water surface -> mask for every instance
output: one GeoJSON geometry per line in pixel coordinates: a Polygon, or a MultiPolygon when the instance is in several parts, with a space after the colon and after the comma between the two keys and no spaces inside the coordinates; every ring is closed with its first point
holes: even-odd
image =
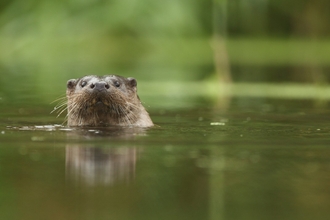
{"type": "Polygon", "coordinates": [[[0,219],[7,219],[259,219],[325,219],[329,216],[330,194],[328,187],[330,166],[329,129],[330,112],[327,101],[292,99],[281,99],[234,97],[228,102],[222,101],[215,105],[204,99],[200,99],[195,107],[183,108],[149,108],[152,118],[157,126],[151,129],[115,128],[100,128],[70,129],[62,125],[63,117],[49,114],[51,106],[33,108],[24,104],[21,108],[7,106],[1,113],[0,124],[0,193],[0,219]]]}

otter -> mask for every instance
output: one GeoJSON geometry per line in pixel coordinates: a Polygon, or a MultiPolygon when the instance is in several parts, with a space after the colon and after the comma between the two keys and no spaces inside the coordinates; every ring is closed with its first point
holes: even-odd
{"type": "Polygon", "coordinates": [[[147,127],[153,126],[153,123],[147,111],[143,106],[137,93],[137,82],[135,78],[127,78],[116,75],[107,75],[101,76],[93,75],[89,75],[81,78],[68,80],[66,93],[67,101],[67,122],[68,126],[83,126],[102,127],[111,125],[122,126],[147,127]]]}

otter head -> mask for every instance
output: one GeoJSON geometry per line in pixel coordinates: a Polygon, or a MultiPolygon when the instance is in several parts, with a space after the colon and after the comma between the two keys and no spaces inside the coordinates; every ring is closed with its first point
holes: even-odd
{"type": "Polygon", "coordinates": [[[142,105],[137,94],[137,81],[133,78],[127,78],[115,75],[110,75],[100,76],[91,75],[76,79],[72,79],[67,82],[67,89],[66,93],[68,101],[68,126],[93,126],[116,125],[121,125],[128,126],[132,125],[141,126],[151,126],[152,124],[150,117],[142,105]],[[147,115],[148,123],[141,123],[141,116],[144,120],[147,115]]]}

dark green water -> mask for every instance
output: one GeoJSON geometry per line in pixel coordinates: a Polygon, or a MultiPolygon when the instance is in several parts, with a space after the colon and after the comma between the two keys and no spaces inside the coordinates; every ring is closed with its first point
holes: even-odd
{"type": "Polygon", "coordinates": [[[227,106],[213,105],[202,99],[194,108],[168,109],[150,109],[151,117],[159,127],[148,129],[69,129],[59,125],[64,120],[49,114],[50,106],[32,107],[22,103],[23,107],[12,106],[2,107],[0,122],[0,219],[162,219],[327,219],[329,215],[330,195],[329,187],[330,157],[330,113],[327,102],[319,102],[312,100],[292,100],[234,97],[227,106]]]}

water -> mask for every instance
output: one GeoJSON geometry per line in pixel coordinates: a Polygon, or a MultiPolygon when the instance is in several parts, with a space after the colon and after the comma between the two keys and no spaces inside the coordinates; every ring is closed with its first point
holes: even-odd
{"type": "Polygon", "coordinates": [[[60,123],[64,120],[48,114],[52,107],[42,106],[36,109],[25,107],[18,109],[11,107],[2,112],[0,120],[0,219],[254,219],[325,219],[329,217],[330,193],[328,187],[330,166],[329,127],[330,112],[326,101],[310,100],[234,97],[227,104],[223,101],[214,106],[202,99],[194,108],[170,108],[150,109],[150,113],[157,126],[151,129],[117,128],[103,128],[69,129],[60,123]]]}

